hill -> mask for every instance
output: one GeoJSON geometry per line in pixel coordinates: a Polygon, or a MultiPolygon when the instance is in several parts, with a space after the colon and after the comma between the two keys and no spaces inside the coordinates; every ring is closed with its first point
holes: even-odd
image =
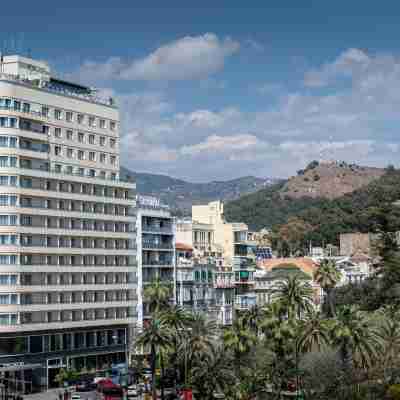
{"type": "Polygon", "coordinates": [[[249,176],[226,181],[214,181],[206,183],[193,183],[163,175],[137,172],[131,171],[121,166],[121,176],[125,177],[129,176],[136,181],[138,193],[155,196],[159,197],[164,203],[169,204],[176,213],[183,215],[190,215],[192,204],[203,204],[207,202],[219,199],[226,201],[234,200],[245,194],[252,193],[279,181],[275,179],[265,179],[249,176]]]}
{"type": "Polygon", "coordinates": [[[288,180],[282,189],[282,193],[292,198],[300,198],[304,197],[333,199],[342,196],[347,193],[350,193],[370,183],[384,174],[384,169],[380,168],[367,167],[354,164],[348,164],[344,162],[326,162],[320,163],[313,161],[303,170],[298,171],[298,175],[288,180]]]}
{"type": "MultiPolygon", "coordinates": [[[[242,197],[225,205],[225,215],[228,221],[245,221],[254,229],[259,229],[266,226],[272,228],[276,232],[293,217],[300,218],[309,228],[300,240],[305,241],[311,240],[316,244],[329,243],[337,243],[339,233],[358,231],[362,232],[375,231],[377,227],[378,210],[382,205],[400,200],[400,170],[388,169],[379,177],[374,179],[368,184],[334,199],[308,197],[304,196],[299,198],[291,197],[285,190],[288,184],[287,182],[242,197]]],[[[400,207],[395,207],[392,212],[393,229],[400,229],[400,218],[399,213],[400,207]]]]}

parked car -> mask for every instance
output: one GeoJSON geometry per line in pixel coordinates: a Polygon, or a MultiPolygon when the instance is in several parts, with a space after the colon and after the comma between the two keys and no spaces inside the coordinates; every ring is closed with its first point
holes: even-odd
{"type": "Polygon", "coordinates": [[[81,397],[79,393],[73,393],[71,397],[71,400],[81,400],[81,397]]]}

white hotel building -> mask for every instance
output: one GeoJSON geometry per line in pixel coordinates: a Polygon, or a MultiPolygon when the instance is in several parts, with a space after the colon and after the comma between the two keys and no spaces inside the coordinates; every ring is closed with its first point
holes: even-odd
{"type": "Polygon", "coordinates": [[[130,326],[136,323],[136,285],[135,184],[120,180],[119,175],[119,112],[111,98],[105,101],[97,98],[93,89],[54,78],[47,64],[18,56],[5,56],[0,64],[0,373],[11,382],[25,383],[25,390],[54,386],[54,377],[61,367],[92,371],[109,368],[113,363],[125,361],[130,326]]]}

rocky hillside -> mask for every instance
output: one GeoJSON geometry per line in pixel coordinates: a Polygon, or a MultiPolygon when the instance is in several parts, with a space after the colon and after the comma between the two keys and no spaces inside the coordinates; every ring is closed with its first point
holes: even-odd
{"type": "MultiPolygon", "coordinates": [[[[371,190],[384,193],[390,192],[390,199],[396,200],[397,192],[391,192],[392,181],[387,177],[387,170],[346,164],[347,163],[325,163],[320,165],[316,162],[312,162],[303,170],[298,171],[298,175],[288,180],[242,197],[226,204],[224,210],[226,218],[230,221],[242,221],[247,223],[254,229],[259,229],[265,227],[271,228],[280,225],[285,224],[290,217],[300,217],[310,221],[313,226],[317,220],[319,225],[325,224],[329,217],[327,211],[332,208],[337,214],[332,220],[337,224],[337,228],[344,229],[342,203],[347,211],[351,210],[354,219],[355,212],[361,203],[358,198],[372,199],[371,190]],[[312,214],[310,210],[314,210],[317,215],[312,214]],[[357,197],[357,200],[348,200],[357,197]]],[[[397,170],[390,175],[391,180],[400,176],[400,172],[397,170]]],[[[376,200],[373,206],[378,206],[381,200],[376,200]]],[[[332,223],[329,229],[334,232],[332,223]]],[[[359,212],[363,211],[362,206],[359,212]]]]}
{"type": "Polygon", "coordinates": [[[289,179],[281,190],[282,195],[294,198],[300,198],[304,197],[333,199],[344,195],[367,185],[384,174],[385,170],[380,168],[367,167],[341,162],[328,162],[320,163],[313,161],[303,170],[298,171],[298,175],[289,179]]]}
{"type": "Polygon", "coordinates": [[[163,202],[170,205],[175,212],[180,215],[190,215],[192,204],[203,204],[207,202],[219,199],[226,201],[234,200],[245,194],[252,193],[276,183],[278,180],[269,178],[263,179],[250,176],[227,181],[216,181],[205,183],[193,183],[163,175],[135,172],[122,167],[121,170],[121,175],[125,177],[129,176],[135,180],[137,184],[137,190],[139,194],[150,195],[160,197],[163,202]]]}

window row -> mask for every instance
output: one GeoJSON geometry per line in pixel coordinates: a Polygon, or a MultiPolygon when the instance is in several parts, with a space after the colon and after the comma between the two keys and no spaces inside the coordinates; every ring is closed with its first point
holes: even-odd
{"type": "Polygon", "coordinates": [[[0,294],[0,305],[4,305],[17,304],[18,302],[18,298],[17,294],[0,294]]]}
{"type": "MultiPolygon", "coordinates": [[[[94,249],[121,250],[135,249],[135,243],[133,240],[117,239],[90,238],[72,237],[60,236],[28,235],[22,234],[20,238],[20,245],[26,247],[39,247],[62,248],[71,248],[94,249]]],[[[0,241],[0,245],[9,244],[16,244],[17,240],[15,235],[0,235],[0,241]],[[3,237],[8,240],[8,243],[2,243],[1,239],[3,237]],[[14,243],[10,243],[10,240],[14,240],[14,243]]]]}
{"type": "Polygon", "coordinates": [[[38,335],[14,337],[0,337],[0,356],[14,354],[27,354],[44,353],[65,350],[73,350],[82,348],[97,347],[101,347],[113,345],[121,345],[126,343],[126,334],[125,329],[117,329],[113,330],[96,330],[75,332],[59,333],[48,335],[38,335]]]}
{"type": "Polygon", "coordinates": [[[15,274],[0,274],[0,285],[16,285],[17,283],[17,275],[15,274]]]}
{"type": "Polygon", "coordinates": [[[91,213],[112,215],[119,216],[130,216],[134,215],[134,209],[132,206],[118,205],[107,203],[88,202],[77,200],[68,200],[46,199],[35,197],[29,197],[21,196],[19,203],[21,207],[34,208],[42,208],[56,210],[62,210],[76,212],[91,213]]]}
{"type": "MultiPolygon", "coordinates": [[[[132,290],[124,290],[92,291],[88,290],[83,292],[79,291],[72,291],[70,292],[62,290],[64,291],[51,292],[49,293],[43,292],[25,293],[20,295],[20,304],[25,305],[48,304],[65,304],[88,303],[100,303],[104,302],[127,301],[136,300],[135,292],[132,290]]],[[[7,293],[3,296],[9,296],[7,293]]],[[[64,281],[68,283],[68,279],[64,281]]],[[[14,297],[14,294],[10,295],[14,297]]]]}
{"type": "Polygon", "coordinates": [[[7,168],[5,167],[14,168],[17,166],[17,159],[16,157],[8,156],[0,156],[0,167],[7,168]]]}
{"type": "Polygon", "coordinates": [[[117,162],[117,157],[114,155],[108,155],[104,153],[97,153],[93,151],[87,151],[55,145],[53,148],[53,152],[55,156],[64,157],[71,159],[76,159],[81,161],[84,160],[96,162],[100,162],[104,164],[108,163],[115,166],[117,162]]]}
{"type": "Polygon", "coordinates": [[[102,267],[107,266],[107,267],[132,266],[132,267],[136,265],[136,256],[121,256],[99,255],[56,255],[34,254],[25,254],[20,256],[20,263],[23,265],[36,265],[59,266],[85,267],[87,266],[91,267],[96,266],[102,267]]]}
{"type": "Polygon", "coordinates": [[[44,323],[59,322],[82,321],[109,320],[122,319],[124,320],[129,317],[134,317],[134,312],[132,308],[121,307],[117,308],[96,309],[74,310],[52,311],[45,313],[40,311],[38,312],[26,312],[21,314],[21,324],[44,323]]]}
{"type": "MultiPolygon", "coordinates": [[[[93,134],[86,133],[78,131],[74,131],[70,129],[63,129],[59,127],[55,127],[53,130],[53,134],[55,138],[61,139],[65,139],[71,141],[78,142],[84,144],[97,145],[103,147],[115,148],[116,144],[116,138],[107,138],[106,136],[102,136],[93,134]]],[[[50,130],[47,131],[50,132],[50,130]]]]}
{"type": "Polygon", "coordinates": [[[17,256],[15,255],[0,254],[0,265],[15,265],[17,260],[17,256]]]}
{"type": "Polygon", "coordinates": [[[17,202],[17,196],[11,195],[0,195],[0,206],[16,206],[17,202]]]}
{"type": "Polygon", "coordinates": [[[79,124],[85,124],[90,127],[99,127],[102,129],[109,129],[112,131],[116,131],[116,122],[111,120],[104,119],[93,116],[60,109],[51,109],[47,106],[37,104],[31,105],[30,103],[10,98],[0,98],[0,109],[6,109],[20,111],[27,113],[39,114],[44,117],[48,118],[52,117],[57,120],[64,120],[70,123],[75,122],[79,124]]]}
{"type": "Polygon", "coordinates": [[[17,118],[11,117],[6,117],[0,116],[0,128],[17,128],[18,124],[17,122],[17,118]]]}
{"type": "Polygon", "coordinates": [[[52,285],[50,286],[59,285],[63,286],[76,285],[105,285],[122,284],[135,283],[135,278],[133,273],[112,273],[114,272],[105,273],[93,272],[83,273],[77,272],[79,273],[22,273],[20,276],[20,284],[25,286],[40,285],[52,285]]]}
{"type": "MultiPolygon", "coordinates": [[[[80,230],[106,232],[114,232],[125,233],[134,232],[135,228],[133,224],[129,224],[118,222],[95,220],[72,218],[65,218],[24,215],[20,216],[20,225],[24,226],[43,227],[57,229],[80,230]]],[[[61,207],[60,209],[65,209],[61,207]]]]}
{"type": "Polygon", "coordinates": [[[17,314],[15,313],[0,313],[0,326],[9,325],[16,325],[17,323],[17,314]]]}

